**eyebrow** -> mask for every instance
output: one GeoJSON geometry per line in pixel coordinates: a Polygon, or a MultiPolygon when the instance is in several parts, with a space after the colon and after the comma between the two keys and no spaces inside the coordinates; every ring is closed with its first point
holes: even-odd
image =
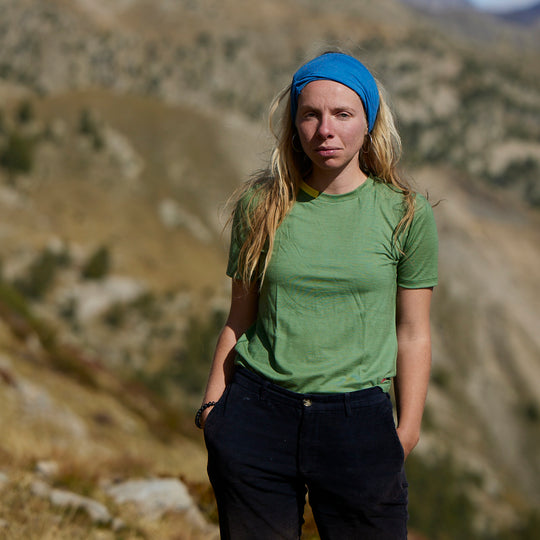
{"type": "MultiPolygon", "coordinates": [[[[332,111],[339,111],[346,110],[358,112],[359,108],[354,106],[348,105],[338,105],[331,108],[332,111]]],[[[306,103],[298,106],[298,110],[302,110],[306,109],[310,110],[319,110],[319,107],[317,107],[308,103],[306,103]]]]}

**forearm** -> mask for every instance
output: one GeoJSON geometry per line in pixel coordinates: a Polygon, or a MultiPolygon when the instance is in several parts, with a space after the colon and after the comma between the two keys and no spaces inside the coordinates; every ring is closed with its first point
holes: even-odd
{"type": "Polygon", "coordinates": [[[234,368],[234,360],[235,354],[234,347],[237,341],[237,337],[233,329],[226,325],[219,335],[207,384],[203,402],[216,401],[220,398],[226,386],[230,381],[234,368]]]}
{"type": "Polygon", "coordinates": [[[425,405],[431,366],[431,344],[429,335],[415,339],[398,339],[397,373],[394,382],[398,420],[398,433],[402,442],[406,455],[417,445],[420,435],[421,423],[425,405]]]}
{"type": "Polygon", "coordinates": [[[394,382],[398,420],[398,433],[405,452],[405,458],[419,441],[421,423],[424,410],[431,367],[431,341],[429,315],[432,292],[432,288],[416,289],[408,289],[398,288],[397,305],[397,335],[398,347],[396,376],[394,382]]]}
{"type": "MultiPolygon", "coordinates": [[[[240,337],[254,322],[256,318],[258,299],[258,287],[256,282],[247,287],[240,282],[233,280],[231,296],[231,308],[225,325],[218,338],[203,401],[204,404],[218,401],[227,385],[230,381],[234,370],[235,345],[240,337]]],[[[210,407],[204,410],[201,417],[201,425],[203,425],[210,411],[210,407]]]]}

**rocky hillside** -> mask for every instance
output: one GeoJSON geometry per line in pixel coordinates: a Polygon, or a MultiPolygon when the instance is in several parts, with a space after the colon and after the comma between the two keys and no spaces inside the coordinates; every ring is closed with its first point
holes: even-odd
{"type": "Polygon", "coordinates": [[[278,89],[287,84],[290,73],[300,61],[321,48],[340,44],[361,56],[389,88],[396,103],[411,159],[448,164],[492,184],[514,190],[533,205],[540,204],[537,183],[539,154],[537,146],[540,106],[535,84],[539,76],[536,55],[540,45],[537,33],[501,23],[494,17],[469,10],[435,15],[423,14],[392,0],[355,2],[341,0],[330,8],[323,2],[264,1],[257,4],[233,0],[216,4],[209,2],[78,2],[69,8],[61,0],[12,2],[1,0],[3,16],[0,25],[0,74],[6,80],[44,94],[98,86],[122,93],[151,95],[172,104],[190,103],[201,110],[217,107],[259,121],[268,102],[278,89]],[[511,171],[519,171],[519,181],[508,180],[511,171]]]}
{"type": "Polygon", "coordinates": [[[394,0],[286,1],[248,1],[46,0],[0,0],[0,235],[0,392],[2,421],[10,432],[0,445],[0,524],[13,538],[46,537],[30,531],[30,516],[13,510],[23,502],[45,516],[39,527],[53,538],[89,537],[96,525],[52,504],[51,490],[69,490],[105,505],[111,517],[103,534],[116,537],[115,517],[124,522],[133,538],[188,538],[190,534],[214,535],[214,531],[173,509],[159,518],[162,528],[142,514],[130,514],[104,486],[145,477],[183,478],[199,508],[210,520],[201,436],[191,425],[191,411],[197,406],[213,343],[227,308],[228,283],[224,276],[227,236],[223,233],[227,198],[236,185],[263,162],[269,146],[264,121],[267,104],[302,60],[330,46],[342,45],[367,62],[388,91],[398,115],[409,174],[434,203],[441,240],[441,282],[434,299],[434,367],[422,442],[408,465],[411,482],[411,527],[426,538],[532,539],[540,517],[540,393],[535,382],[540,369],[538,269],[540,265],[540,103],[537,35],[467,9],[451,15],[425,14],[394,0]],[[4,488],[22,485],[16,496],[4,488]],[[38,464],[54,464],[44,474],[38,464]]]}

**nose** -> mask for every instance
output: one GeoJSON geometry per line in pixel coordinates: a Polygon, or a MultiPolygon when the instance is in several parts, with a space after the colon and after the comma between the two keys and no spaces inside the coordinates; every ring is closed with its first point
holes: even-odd
{"type": "Polygon", "coordinates": [[[318,130],[318,134],[323,138],[328,138],[333,136],[333,127],[332,120],[330,115],[322,115],[319,122],[318,130]]]}

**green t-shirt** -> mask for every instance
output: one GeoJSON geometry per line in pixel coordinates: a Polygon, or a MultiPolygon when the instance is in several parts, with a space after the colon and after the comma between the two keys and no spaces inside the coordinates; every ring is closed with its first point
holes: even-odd
{"type": "MultiPolygon", "coordinates": [[[[238,341],[236,362],[290,390],[303,393],[328,393],[353,391],[379,385],[387,392],[396,371],[397,343],[395,321],[397,287],[420,288],[435,286],[437,282],[437,232],[431,207],[424,197],[417,194],[414,218],[410,226],[394,241],[394,231],[403,216],[403,197],[399,191],[373,178],[368,178],[360,187],[349,193],[337,195],[320,194],[306,186],[300,191],[293,207],[276,232],[273,251],[261,289],[256,323],[238,341]]],[[[236,212],[227,270],[228,277],[236,277],[238,255],[242,242],[240,221],[242,212],[236,212]]],[[[240,201],[238,208],[246,207],[240,201]]]]}

